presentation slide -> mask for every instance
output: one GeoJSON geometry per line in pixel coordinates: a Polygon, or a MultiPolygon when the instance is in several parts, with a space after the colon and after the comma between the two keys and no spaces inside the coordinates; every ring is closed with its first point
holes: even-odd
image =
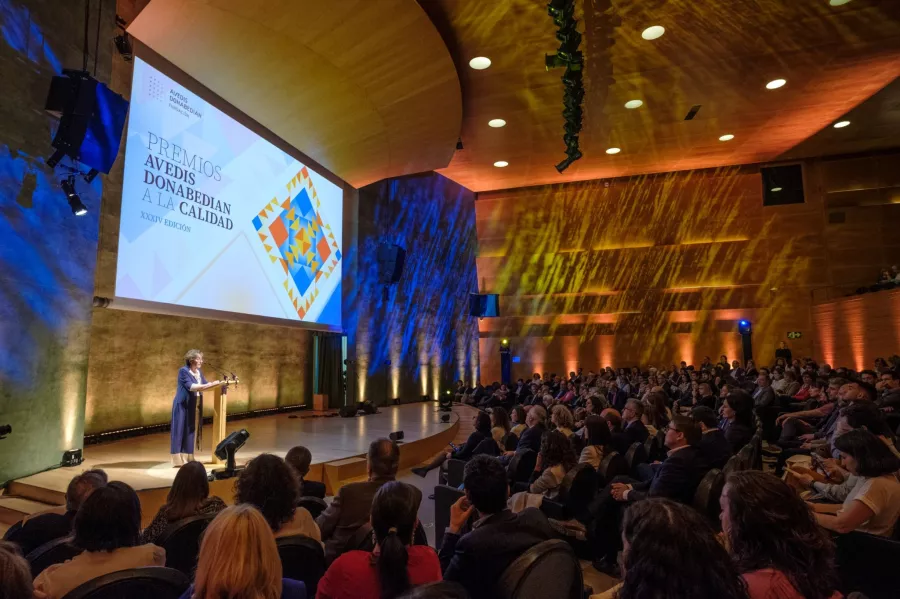
{"type": "Polygon", "coordinates": [[[123,298],[312,323],[332,328],[341,326],[342,228],[343,190],[189,91],[136,56],[127,135],[115,295],[123,298]]]}

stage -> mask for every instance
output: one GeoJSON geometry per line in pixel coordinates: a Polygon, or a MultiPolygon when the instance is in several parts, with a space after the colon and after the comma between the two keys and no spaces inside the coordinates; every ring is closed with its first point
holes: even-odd
{"type": "MultiPolygon", "coordinates": [[[[436,403],[428,402],[381,408],[378,414],[348,418],[314,415],[302,411],[228,422],[228,433],[245,428],[250,432],[250,438],[235,456],[239,466],[262,453],[272,453],[283,457],[292,446],[303,445],[312,452],[312,465],[308,478],[325,482],[330,496],[345,482],[365,475],[365,457],[370,441],[403,430],[405,438],[401,444],[401,468],[409,468],[432,456],[453,440],[460,427],[460,415],[456,412],[471,410],[466,407],[455,407],[448,423],[442,423],[436,403]]],[[[75,467],[54,469],[12,481],[6,495],[46,504],[63,504],[66,486],[75,474],[91,468],[103,468],[111,479],[123,481],[135,488],[141,498],[145,520],[156,512],[154,506],[163,501],[178,470],[171,465],[168,433],[159,433],[84,447],[84,463],[75,467]]],[[[205,463],[208,471],[222,466],[212,464],[209,443],[212,434],[211,426],[205,426],[203,434],[206,445],[203,452],[195,454],[195,458],[205,463]]],[[[234,479],[211,482],[211,491],[230,503],[234,479]]]]}

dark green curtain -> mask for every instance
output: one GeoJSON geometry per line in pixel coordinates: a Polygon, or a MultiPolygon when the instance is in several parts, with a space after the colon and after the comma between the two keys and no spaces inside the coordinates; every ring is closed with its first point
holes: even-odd
{"type": "Polygon", "coordinates": [[[338,334],[319,334],[318,353],[318,393],[328,395],[328,408],[337,409],[344,406],[342,350],[342,336],[338,334]]]}

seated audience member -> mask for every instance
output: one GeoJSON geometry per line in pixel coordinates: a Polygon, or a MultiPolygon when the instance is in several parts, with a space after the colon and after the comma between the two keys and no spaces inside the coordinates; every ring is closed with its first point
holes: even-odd
{"type": "Polygon", "coordinates": [[[481,442],[486,439],[492,437],[491,427],[491,418],[486,412],[480,411],[473,416],[473,422],[475,429],[469,436],[464,446],[458,449],[447,451],[439,455],[426,465],[420,467],[412,468],[412,472],[424,478],[430,470],[440,467],[449,459],[469,460],[474,454],[474,451],[481,442]]]}
{"type": "Polygon", "coordinates": [[[441,580],[441,567],[435,550],[428,546],[412,545],[421,494],[415,487],[399,482],[386,482],[375,493],[371,507],[371,523],[377,543],[373,552],[354,550],[343,553],[330,566],[318,586],[317,599],[394,599],[411,587],[429,582],[441,580]]]}
{"type": "Polygon", "coordinates": [[[719,423],[725,437],[731,445],[733,454],[739,452],[752,438],[754,433],[753,424],[753,401],[749,394],[741,390],[734,390],[723,402],[721,412],[723,420],[719,423]]]}
{"type": "Polygon", "coordinates": [[[775,393],[771,386],[771,382],[768,375],[760,373],[757,379],[757,387],[752,396],[755,408],[767,407],[774,404],[775,400],[775,393]]]}
{"type": "Polygon", "coordinates": [[[869,431],[861,429],[851,431],[837,437],[834,441],[834,446],[840,453],[843,464],[850,473],[857,476],[857,482],[841,505],[810,503],[820,526],[838,533],[844,533],[856,530],[875,535],[890,537],[900,514],[900,482],[898,478],[900,459],[887,447],[885,443],[869,431]]]}
{"type": "Polygon", "coordinates": [[[194,583],[179,599],[219,599],[226,598],[306,599],[307,595],[304,583],[282,577],[282,564],[277,549],[275,538],[267,521],[255,507],[249,504],[240,504],[225,509],[209,525],[202,538],[194,583]]]}
{"type": "Polygon", "coordinates": [[[720,499],[722,528],[731,554],[747,585],[751,599],[783,598],[788,599],[822,599],[839,598],[834,546],[828,533],[818,525],[808,507],[788,485],[773,475],[757,471],[743,471],[729,474],[720,499]]]}
{"type": "Polygon", "coordinates": [[[159,510],[150,525],[142,532],[141,539],[142,543],[155,543],[158,537],[173,523],[184,518],[204,514],[215,514],[226,508],[225,503],[217,496],[209,497],[209,486],[206,470],[202,463],[197,461],[192,461],[181,467],[176,475],[168,494],[166,502],[159,510]]]}
{"type": "Polygon", "coordinates": [[[0,541],[0,580],[2,584],[0,588],[0,599],[32,599],[33,593],[33,587],[29,564],[22,556],[19,546],[13,543],[5,541],[0,541]]]}
{"type": "Polygon", "coordinates": [[[647,395],[642,420],[648,431],[648,435],[655,435],[657,431],[665,428],[672,417],[672,411],[667,405],[665,393],[657,389],[656,391],[652,391],[647,395]]]}
{"type": "Polygon", "coordinates": [[[321,532],[307,509],[296,506],[299,496],[299,486],[294,472],[283,459],[272,454],[263,453],[252,459],[241,473],[235,485],[235,503],[253,505],[261,512],[271,528],[276,538],[288,536],[302,535],[321,541],[321,532]]]}
{"type": "Polygon", "coordinates": [[[534,479],[529,488],[530,493],[543,495],[549,499],[555,499],[559,494],[561,484],[566,474],[576,465],[578,461],[571,444],[566,436],[558,431],[550,431],[544,435],[537,459],[533,477],[534,479]]]}
{"type": "Polygon", "coordinates": [[[311,453],[306,447],[300,446],[295,446],[288,451],[285,457],[287,464],[292,467],[298,479],[300,490],[300,496],[309,496],[324,499],[326,492],[326,487],[324,483],[316,481],[307,481],[305,478],[309,471],[312,458],[311,453]]]}
{"type": "Polygon", "coordinates": [[[613,408],[606,408],[600,413],[601,417],[605,420],[612,436],[622,432],[622,427],[623,423],[622,418],[618,411],[613,408]]]}
{"type": "Polygon", "coordinates": [[[60,514],[47,512],[30,518],[23,523],[22,527],[8,536],[7,540],[18,545],[23,555],[27,555],[36,548],[50,541],[69,535],[77,512],[84,501],[94,490],[106,484],[106,478],[93,471],[88,471],[75,476],[70,482],[65,493],[66,502],[64,514],[60,514]]]}
{"type": "Polygon", "coordinates": [[[508,413],[503,407],[499,407],[492,408],[490,416],[492,428],[491,429],[491,435],[501,452],[505,450],[503,440],[510,431],[511,427],[508,413]]]}
{"type": "Polygon", "coordinates": [[[514,434],[517,438],[521,438],[522,432],[527,429],[526,419],[527,419],[525,410],[522,405],[515,405],[510,413],[511,425],[510,433],[514,434]]]}
{"type": "Polygon", "coordinates": [[[817,396],[818,401],[808,409],[779,415],[774,423],[782,427],[778,445],[782,447],[788,447],[812,440],[820,426],[825,425],[837,406],[837,392],[845,381],[841,379],[832,379],[823,393],[817,396]]]}
{"type": "Polygon", "coordinates": [[[565,388],[561,391],[560,395],[557,399],[563,404],[570,405],[575,398],[575,386],[573,382],[567,383],[565,388]]]}
{"type": "MultiPolygon", "coordinates": [[[[327,509],[316,520],[321,530],[325,546],[326,559],[329,563],[346,550],[348,542],[362,525],[369,522],[373,498],[378,490],[387,483],[395,480],[399,464],[400,451],[398,445],[388,439],[380,438],[370,444],[367,455],[367,468],[368,480],[364,482],[355,482],[342,486],[327,509]]],[[[416,489],[414,493],[421,502],[421,492],[416,489]]]]}
{"type": "Polygon", "coordinates": [[[558,431],[568,438],[574,434],[574,420],[572,412],[565,405],[555,405],[551,411],[551,422],[554,426],[554,430],[558,431]]]}
{"type": "Polygon", "coordinates": [[[888,411],[900,412],[900,371],[892,370],[882,372],[880,376],[881,386],[881,390],[880,397],[875,401],[879,408],[890,410],[888,411]]]}
{"type": "Polygon", "coordinates": [[[621,537],[624,546],[621,557],[621,584],[600,595],[594,595],[591,599],[644,599],[655,598],[678,599],[745,599],[749,596],[735,564],[726,552],[706,518],[692,508],[664,499],[652,499],[631,505],[624,515],[621,537]]]}
{"type": "Polygon", "coordinates": [[[117,571],[141,567],[165,565],[165,550],[152,544],[139,545],[141,512],[139,499],[133,489],[123,482],[115,481],[93,491],[85,500],[75,517],[74,526],[74,545],[84,550],[81,554],[63,563],[49,566],[34,581],[35,596],[50,599],[60,599],[80,585],[94,578],[117,571]]]}
{"type": "Polygon", "coordinates": [[[632,398],[627,401],[622,412],[623,428],[621,432],[613,434],[611,443],[614,449],[624,455],[632,444],[636,442],[643,443],[648,439],[649,433],[646,427],[641,420],[643,414],[644,406],[639,400],[632,398]]]}
{"type": "Polygon", "coordinates": [[[651,497],[664,497],[688,504],[692,502],[698,484],[709,468],[706,458],[697,447],[701,439],[700,429],[687,417],[676,415],[667,427],[665,445],[669,450],[666,460],[653,470],[652,477],[649,481],[639,481],[626,476],[618,476],[600,492],[589,509],[595,518],[595,564],[597,568],[608,573],[615,567],[615,557],[620,547],[621,540],[618,534],[618,523],[625,505],[651,497]]]}
{"type": "Polygon", "coordinates": [[[516,453],[530,449],[536,453],[540,451],[542,438],[547,429],[546,425],[547,413],[545,409],[541,406],[534,406],[527,412],[526,423],[528,427],[519,437],[516,450],[512,451],[507,451],[504,456],[506,462],[516,453]]]}
{"type": "Polygon", "coordinates": [[[512,562],[532,546],[556,536],[546,517],[538,508],[526,508],[516,515],[506,508],[509,490],[505,468],[497,459],[486,456],[477,456],[465,466],[464,477],[465,497],[459,499],[451,508],[450,524],[443,538],[443,543],[439,554],[445,580],[459,582],[465,587],[472,599],[493,599],[499,595],[493,586],[512,562]],[[471,532],[460,536],[461,530],[474,514],[474,521],[471,532]]]}
{"type": "Polygon", "coordinates": [[[585,421],[585,446],[581,452],[579,459],[579,463],[587,463],[597,470],[605,456],[610,450],[611,434],[607,425],[602,417],[595,415],[590,415],[585,421]]]}
{"type": "Polygon", "coordinates": [[[700,428],[701,438],[698,447],[712,468],[723,468],[733,454],[731,445],[717,425],[717,419],[714,411],[706,406],[697,406],[691,410],[691,420],[700,428]]]}
{"type": "Polygon", "coordinates": [[[797,401],[804,401],[808,399],[809,393],[815,379],[815,374],[811,372],[804,372],[801,377],[802,384],[800,386],[797,392],[790,397],[797,401]]]}
{"type": "Polygon", "coordinates": [[[800,390],[801,385],[795,374],[792,370],[786,370],[783,375],[783,379],[784,383],[776,392],[779,396],[792,397],[800,390]]]}

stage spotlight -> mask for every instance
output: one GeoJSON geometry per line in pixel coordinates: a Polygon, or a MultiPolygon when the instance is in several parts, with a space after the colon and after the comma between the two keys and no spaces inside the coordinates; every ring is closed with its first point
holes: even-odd
{"type": "Polygon", "coordinates": [[[743,319],[739,321],[738,326],[739,333],[742,335],[746,335],[752,333],[752,324],[747,320],[743,319]]]}
{"type": "Polygon", "coordinates": [[[212,476],[213,480],[219,480],[233,477],[240,469],[236,467],[235,460],[235,454],[246,442],[250,438],[250,434],[245,428],[230,434],[217,445],[214,454],[218,459],[226,460],[226,465],[224,469],[217,469],[212,472],[212,476]]]}
{"type": "Polygon", "coordinates": [[[83,454],[81,449],[71,449],[64,452],[61,462],[61,467],[71,467],[79,465],[83,462],[83,454]]]}
{"type": "Polygon", "coordinates": [[[87,208],[82,202],[75,188],[75,178],[73,174],[68,177],[60,181],[60,186],[66,195],[70,207],[74,215],[81,216],[87,213],[87,208]]]}

